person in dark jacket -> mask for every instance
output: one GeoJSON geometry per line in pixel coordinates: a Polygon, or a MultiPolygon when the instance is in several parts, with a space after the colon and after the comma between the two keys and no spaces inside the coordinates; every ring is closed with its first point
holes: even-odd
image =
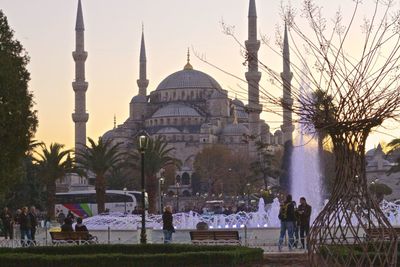
{"type": "Polygon", "coordinates": [[[75,217],[71,210],[69,210],[67,216],[66,217],[73,223],[75,221],[75,217]]]}
{"type": "Polygon", "coordinates": [[[32,206],[28,214],[30,220],[31,226],[31,230],[30,228],[31,234],[31,240],[34,241],[35,241],[36,227],[37,229],[38,224],[38,220],[36,212],[36,208],[33,206],[32,206]]]}
{"type": "Polygon", "coordinates": [[[64,220],[64,224],[61,227],[61,232],[72,232],[74,231],[72,226],[72,222],[69,218],[65,218],[64,220]]]}
{"type": "Polygon", "coordinates": [[[13,218],[12,214],[9,210],[6,206],[0,216],[3,226],[5,239],[9,239],[7,238],[13,239],[13,218]]]}
{"type": "Polygon", "coordinates": [[[164,244],[166,244],[171,243],[172,239],[172,233],[175,232],[173,224],[173,221],[172,210],[170,206],[166,206],[164,210],[164,212],[162,216],[163,222],[163,228],[164,240],[164,244]]]}
{"type": "Polygon", "coordinates": [[[30,217],[28,214],[28,208],[23,206],[22,211],[19,217],[19,221],[21,234],[21,241],[23,246],[24,246],[28,243],[27,242],[25,239],[29,240],[27,241],[31,240],[31,224],[30,217]]]}
{"type": "Polygon", "coordinates": [[[77,220],[77,222],[75,226],[75,231],[78,232],[88,232],[88,231],[87,227],[83,224],[83,221],[81,217],[78,217],[77,220]]]}
{"type": "Polygon", "coordinates": [[[305,248],[305,237],[308,236],[310,227],[310,218],[312,210],[311,206],[307,204],[305,197],[301,197],[300,200],[300,204],[297,211],[299,218],[300,238],[302,244],[302,248],[305,248]]]}
{"type": "Polygon", "coordinates": [[[279,251],[281,251],[284,238],[286,234],[286,230],[288,233],[289,241],[288,246],[291,251],[294,245],[294,240],[293,236],[295,220],[294,208],[292,200],[292,195],[288,194],[285,201],[281,206],[278,217],[281,221],[281,225],[279,241],[278,245],[279,251]]]}

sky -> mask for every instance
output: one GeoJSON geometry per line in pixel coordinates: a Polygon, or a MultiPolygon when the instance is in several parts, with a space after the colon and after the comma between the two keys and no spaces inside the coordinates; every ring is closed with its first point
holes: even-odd
{"type": "MultiPolygon", "coordinates": [[[[235,34],[242,43],[247,39],[247,22],[248,0],[114,0],[82,0],[85,29],[85,49],[88,53],[86,64],[86,80],[90,83],[86,95],[89,118],[87,125],[87,136],[96,138],[113,128],[114,114],[118,125],[123,123],[129,116],[129,101],[138,91],[136,82],[139,71],[139,53],[142,24],[144,28],[147,57],[147,71],[149,82],[148,92],[154,90],[161,81],[170,74],[183,68],[186,62],[186,53],[188,46],[191,51],[191,62],[194,68],[213,76],[233,98],[239,87],[246,87],[243,83],[200,61],[193,53],[205,55],[208,61],[242,78],[246,69],[239,45],[231,38],[222,32],[221,21],[235,26],[235,34]]],[[[67,148],[72,148],[74,141],[74,127],[71,116],[74,109],[74,94],[71,83],[74,79],[74,62],[72,58],[75,42],[75,25],[77,0],[0,0],[0,7],[5,13],[17,39],[23,44],[31,59],[28,67],[31,74],[30,89],[33,93],[39,118],[39,127],[35,138],[46,143],[57,142],[65,144],[67,148]]],[[[281,1],[257,0],[259,34],[273,39],[278,25],[283,26],[280,14],[281,1]]],[[[399,123],[387,122],[384,127],[372,134],[368,141],[368,149],[376,146],[379,141],[387,142],[396,137],[400,137],[399,123]]],[[[259,59],[281,72],[282,67],[282,59],[272,54],[266,47],[262,46],[259,53],[259,59]]],[[[337,9],[340,3],[346,17],[346,6],[353,1],[347,0],[335,1],[319,0],[328,14],[337,9]]],[[[279,128],[282,117],[263,112],[262,117],[271,127],[272,132],[279,128]]],[[[260,84],[267,84],[265,74],[260,84]]],[[[372,0],[366,0],[366,10],[372,0]]],[[[238,96],[241,100],[246,101],[242,96],[238,96]]]]}

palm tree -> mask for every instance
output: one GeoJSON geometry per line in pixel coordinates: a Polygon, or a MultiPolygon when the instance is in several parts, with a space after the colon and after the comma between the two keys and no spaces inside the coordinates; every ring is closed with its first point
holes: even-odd
{"type": "MultiPolygon", "coordinates": [[[[388,151],[388,155],[393,154],[396,150],[400,149],[400,138],[396,138],[398,139],[393,139],[388,145],[388,147],[391,149],[388,151]]],[[[397,164],[393,166],[389,169],[388,174],[394,173],[396,172],[400,172],[400,157],[396,157],[398,158],[396,160],[397,164]]]]}
{"type": "MultiPolygon", "coordinates": [[[[158,183],[156,175],[161,169],[171,164],[180,167],[182,162],[170,155],[176,149],[172,147],[168,147],[168,143],[159,137],[155,139],[149,139],[148,145],[145,151],[145,164],[144,168],[145,170],[146,190],[148,194],[149,204],[149,213],[156,213],[157,201],[158,183]]],[[[140,168],[140,153],[138,151],[130,155],[130,158],[135,164],[137,168],[140,168]]]]}
{"type": "Polygon", "coordinates": [[[46,187],[47,193],[48,216],[52,219],[54,219],[55,211],[55,204],[56,182],[57,180],[62,178],[68,173],[72,171],[72,160],[68,157],[71,151],[72,150],[63,150],[64,145],[57,143],[52,143],[48,149],[45,144],[41,144],[42,149],[41,153],[37,153],[38,157],[34,159],[38,164],[38,172],[46,187]]]}
{"type": "Polygon", "coordinates": [[[111,139],[103,140],[100,136],[97,143],[93,139],[89,138],[88,139],[90,146],[85,145],[85,148],[76,152],[76,161],[77,171],[87,177],[91,174],[95,174],[95,183],[96,197],[99,214],[105,211],[106,180],[106,173],[110,172],[114,169],[119,167],[122,162],[122,152],[120,152],[120,143],[113,144],[111,139]]]}

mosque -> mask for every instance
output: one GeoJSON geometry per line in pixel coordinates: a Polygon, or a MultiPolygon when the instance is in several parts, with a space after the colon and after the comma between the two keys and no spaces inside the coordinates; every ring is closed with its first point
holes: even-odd
{"type": "MultiPolygon", "coordinates": [[[[116,126],[104,134],[103,138],[108,139],[128,145],[140,132],[145,131],[152,137],[160,137],[165,140],[175,149],[174,156],[182,161],[182,168],[177,174],[177,179],[186,193],[190,193],[191,176],[193,172],[193,164],[196,154],[206,146],[212,144],[223,144],[233,150],[248,153],[251,158],[256,156],[255,140],[270,144],[282,145],[287,141],[292,140],[293,127],[291,113],[287,110],[283,111],[283,124],[280,130],[271,133],[268,124],[259,118],[262,110],[259,100],[259,82],[261,78],[261,73],[258,69],[258,51],[260,47],[260,42],[257,38],[257,16],[255,0],[249,0],[248,21],[248,39],[245,43],[248,55],[248,71],[244,74],[248,83],[248,101],[247,105],[238,99],[230,99],[227,91],[212,77],[191,64],[189,50],[187,54],[187,62],[182,62],[182,68],[171,74],[161,81],[156,88],[148,89],[147,64],[144,33],[142,31],[139,63],[138,94],[132,98],[129,104],[129,116],[123,124],[116,126]]],[[[73,84],[75,95],[75,113],[71,114],[75,126],[75,149],[80,149],[81,145],[86,143],[86,124],[90,115],[86,112],[86,104],[85,94],[88,88],[88,83],[85,79],[85,61],[88,53],[84,50],[84,25],[81,1],[79,0],[78,5],[76,24],[76,49],[73,53],[75,64],[75,80],[73,84]]],[[[283,82],[283,97],[288,103],[292,102],[290,93],[292,73],[290,71],[289,51],[287,33],[285,28],[283,55],[283,71],[281,75],[283,82]]],[[[69,190],[83,189],[88,182],[72,178],[64,183],[69,184],[69,190]]]]}

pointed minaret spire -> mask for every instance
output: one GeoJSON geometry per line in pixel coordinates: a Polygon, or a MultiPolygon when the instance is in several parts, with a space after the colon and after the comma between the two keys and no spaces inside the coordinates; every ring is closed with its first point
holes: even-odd
{"type": "Polygon", "coordinates": [[[140,52],[139,79],[137,80],[137,84],[139,88],[139,94],[145,96],[147,95],[147,89],[149,82],[149,80],[147,80],[147,63],[145,46],[144,35],[144,26],[142,22],[142,28],[141,45],[140,52]]]}
{"type": "Polygon", "coordinates": [[[81,0],[78,0],[78,5],[77,14],[75,30],[77,31],[82,30],[84,31],[84,27],[83,14],[82,9],[81,0]]]}
{"type": "Polygon", "coordinates": [[[293,136],[294,126],[292,123],[292,115],[291,108],[293,104],[293,100],[291,96],[291,82],[293,75],[290,68],[290,58],[289,47],[288,32],[286,22],[285,23],[284,36],[282,52],[283,62],[283,71],[281,74],[283,85],[283,101],[284,105],[283,112],[283,124],[281,128],[283,135],[283,142],[285,143],[288,141],[293,142],[293,136]]]}
{"type": "Polygon", "coordinates": [[[193,67],[190,63],[190,50],[188,47],[187,52],[187,62],[185,66],[184,65],[184,70],[193,70],[193,67]]]}
{"type": "Polygon", "coordinates": [[[260,47],[260,42],[257,38],[257,18],[256,5],[255,0],[249,0],[248,25],[248,39],[245,43],[247,51],[247,56],[248,70],[245,74],[246,79],[248,83],[248,103],[249,123],[249,127],[250,133],[255,139],[249,143],[249,150],[251,158],[257,156],[257,150],[255,145],[255,141],[259,140],[260,132],[259,126],[260,120],[260,114],[262,110],[262,107],[259,103],[259,82],[261,78],[261,72],[258,71],[258,51],[260,47]]]}
{"type": "Polygon", "coordinates": [[[86,111],[86,97],[85,95],[89,84],[85,80],[85,62],[87,58],[87,53],[84,49],[84,25],[81,1],[78,0],[77,16],[75,29],[76,35],[76,50],[72,53],[75,63],[75,80],[72,84],[73,89],[75,93],[75,111],[72,115],[72,118],[75,124],[75,151],[77,151],[83,147],[86,143],[86,124],[90,115],[86,111]]]}
{"type": "Polygon", "coordinates": [[[114,113],[114,122],[113,120],[114,124],[114,130],[116,127],[116,115],[114,113]]]}

